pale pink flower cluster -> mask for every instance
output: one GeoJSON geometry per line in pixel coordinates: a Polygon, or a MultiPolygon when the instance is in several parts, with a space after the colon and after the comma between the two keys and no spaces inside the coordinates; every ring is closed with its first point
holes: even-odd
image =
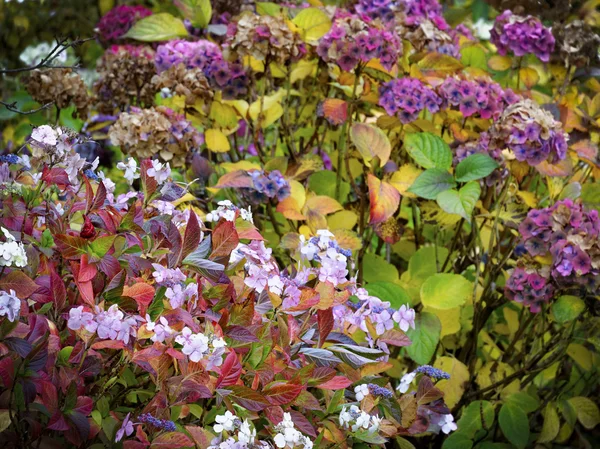
{"type": "Polygon", "coordinates": [[[220,366],[223,361],[223,356],[225,352],[226,342],[221,338],[214,335],[208,336],[202,333],[194,333],[188,327],[184,327],[179,335],[175,337],[175,341],[183,346],[182,353],[187,355],[190,361],[194,362],[198,362],[207,357],[207,362],[206,369],[211,369],[220,366]]]}
{"type": "Polygon", "coordinates": [[[185,281],[187,278],[185,274],[179,269],[181,268],[170,269],[156,263],[151,264],[155,270],[152,274],[157,284],[164,286],[173,286],[180,283],[185,281]]]}
{"type": "Polygon", "coordinates": [[[182,286],[181,284],[177,284],[167,288],[165,294],[165,295],[169,300],[169,302],[172,308],[175,309],[182,307],[192,298],[198,294],[198,284],[194,283],[191,283],[186,286],[182,286]]]}
{"type": "Polygon", "coordinates": [[[135,315],[126,316],[116,304],[111,306],[105,311],[98,306],[95,307],[94,313],[84,310],[84,306],[73,308],[69,311],[68,324],[68,328],[77,331],[83,328],[90,333],[96,333],[98,337],[103,340],[109,339],[116,341],[121,341],[125,344],[129,343],[131,337],[137,337],[137,332],[140,322],[145,321],[142,317],[135,315]]]}

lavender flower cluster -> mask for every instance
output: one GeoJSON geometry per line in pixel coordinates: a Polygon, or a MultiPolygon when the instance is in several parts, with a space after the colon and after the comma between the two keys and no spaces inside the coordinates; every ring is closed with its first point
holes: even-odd
{"type": "Polygon", "coordinates": [[[328,33],[321,39],[317,48],[317,53],[325,62],[337,63],[344,71],[351,71],[360,63],[365,64],[374,59],[379,59],[383,67],[389,70],[393,67],[402,51],[402,45],[397,35],[393,32],[383,28],[367,24],[355,15],[350,15],[336,20],[328,33]]]}
{"type": "Polygon", "coordinates": [[[397,7],[397,2],[394,0],[359,0],[354,8],[357,14],[362,18],[366,20],[379,20],[385,23],[393,22],[395,19],[395,15],[394,11],[397,7]]]}
{"type": "Polygon", "coordinates": [[[540,20],[532,16],[523,17],[513,14],[510,10],[506,10],[496,18],[494,25],[491,31],[491,41],[497,48],[499,54],[505,55],[510,51],[519,57],[529,54],[535,54],[541,61],[548,62],[555,45],[555,40],[550,29],[544,27],[540,20]]]}
{"type": "Polygon", "coordinates": [[[120,5],[112,9],[101,18],[98,24],[98,32],[100,40],[106,44],[114,43],[129,31],[134,24],[140,19],[152,15],[152,11],[144,6],[136,6],[120,5]]]}
{"type": "Polygon", "coordinates": [[[218,45],[207,40],[190,41],[180,40],[173,40],[158,46],[155,57],[155,63],[158,74],[174,66],[180,64],[184,64],[187,69],[199,68],[204,71],[215,61],[219,61],[223,60],[222,53],[218,45]]]}
{"type": "Polygon", "coordinates": [[[396,115],[403,124],[409,123],[417,119],[419,115],[424,109],[428,109],[432,113],[438,112],[442,103],[442,99],[430,87],[426,86],[419,79],[406,77],[408,78],[394,79],[382,85],[380,91],[379,105],[382,106],[389,115],[396,115]]]}
{"type": "Polygon", "coordinates": [[[444,102],[442,107],[457,107],[465,118],[476,114],[485,119],[497,119],[508,106],[518,101],[520,99],[510,88],[504,89],[497,83],[489,79],[481,77],[472,80],[455,77],[447,77],[437,90],[444,102]]]}
{"type": "Polygon", "coordinates": [[[254,186],[253,199],[259,202],[263,201],[267,198],[276,198],[281,201],[289,196],[291,192],[291,188],[289,183],[278,170],[274,170],[267,174],[261,170],[254,170],[249,173],[253,181],[254,186]]]}
{"type": "Polygon", "coordinates": [[[417,373],[423,374],[433,379],[439,380],[442,379],[450,379],[450,374],[442,370],[433,367],[429,365],[423,365],[418,367],[415,371],[417,373]]]}
{"type": "Polygon", "coordinates": [[[520,303],[529,308],[531,312],[538,313],[541,309],[542,304],[549,302],[553,295],[555,290],[549,279],[540,273],[547,273],[547,269],[543,271],[533,266],[525,268],[519,267],[513,270],[505,286],[505,294],[509,299],[520,303]]]}
{"type": "Polygon", "coordinates": [[[148,424],[158,429],[161,429],[170,432],[176,431],[176,426],[174,422],[169,420],[164,420],[156,418],[147,412],[146,414],[139,415],[138,420],[142,423],[148,424]]]}
{"type": "Polygon", "coordinates": [[[502,149],[507,148],[513,152],[517,160],[526,162],[530,165],[535,166],[546,160],[551,163],[555,163],[566,158],[568,136],[562,129],[561,123],[555,120],[551,114],[529,99],[524,99],[507,107],[494,124],[490,130],[490,139],[491,146],[502,149]]]}

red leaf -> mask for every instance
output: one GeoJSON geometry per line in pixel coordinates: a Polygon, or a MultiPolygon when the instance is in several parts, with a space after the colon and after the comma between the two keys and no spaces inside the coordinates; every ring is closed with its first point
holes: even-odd
{"type": "Polygon", "coordinates": [[[379,340],[386,343],[390,345],[401,347],[408,346],[411,344],[411,340],[405,333],[400,330],[395,329],[391,329],[384,332],[384,334],[380,336],[379,340]]]}
{"type": "Polygon", "coordinates": [[[335,377],[336,372],[333,368],[327,367],[316,367],[313,372],[312,376],[310,377],[309,381],[312,385],[316,385],[327,382],[335,377]]]}
{"type": "Polygon", "coordinates": [[[90,208],[90,212],[100,208],[103,206],[106,199],[107,193],[106,189],[103,182],[99,182],[96,194],[90,208]]]}
{"type": "Polygon", "coordinates": [[[317,318],[319,333],[319,347],[321,347],[325,341],[327,337],[332,330],[334,325],[334,321],[332,307],[324,310],[317,310],[317,318]]]}
{"type": "Polygon", "coordinates": [[[305,415],[295,410],[291,410],[290,413],[292,420],[298,429],[303,433],[312,436],[314,439],[318,436],[312,424],[308,420],[305,415]]]}
{"type": "Polygon", "coordinates": [[[169,432],[158,436],[158,437],[153,440],[150,449],[176,449],[184,447],[194,446],[194,444],[188,436],[181,432],[169,432]]]}
{"type": "Polygon", "coordinates": [[[130,287],[126,285],[123,289],[123,294],[122,296],[131,298],[135,300],[138,305],[141,316],[145,315],[147,307],[149,306],[154,298],[155,293],[155,289],[150,285],[143,282],[139,282],[130,287]]]}
{"type": "Polygon", "coordinates": [[[158,187],[158,183],[155,178],[148,176],[147,173],[148,169],[153,167],[152,163],[150,159],[141,160],[140,167],[141,181],[142,187],[146,200],[149,201],[152,197],[156,191],[158,187]]]}
{"type": "Polygon", "coordinates": [[[284,384],[280,384],[269,388],[265,390],[263,390],[263,394],[269,402],[273,405],[283,405],[288,404],[294,400],[300,393],[304,388],[302,385],[284,384]]]}
{"type": "Polygon", "coordinates": [[[228,386],[235,385],[240,377],[242,370],[242,366],[237,355],[234,351],[230,351],[227,356],[221,367],[221,373],[216,383],[215,388],[228,386]]]}
{"type": "Polygon", "coordinates": [[[70,184],[67,172],[61,168],[56,168],[49,169],[45,166],[42,173],[42,181],[43,181],[50,185],[55,184],[59,186],[59,188],[64,188],[70,184]]]}
{"type": "Polygon", "coordinates": [[[93,238],[96,234],[96,231],[94,226],[90,219],[87,215],[84,215],[84,223],[81,229],[80,233],[80,237],[84,238],[85,239],[89,239],[93,238]]]}
{"type": "Polygon", "coordinates": [[[239,243],[239,238],[233,222],[225,221],[221,221],[217,226],[212,235],[212,240],[213,250],[209,258],[211,260],[222,260],[226,263],[229,259],[231,252],[236,248],[239,243]]]}
{"type": "Polygon", "coordinates": [[[336,390],[345,389],[353,383],[349,379],[343,376],[336,376],[328,381],[316,386],[319,388],[329,390],[336,390]]]}
{"type": "Polygon", "coordinates": [[[241,170],[237,170],[226,174],[221,177],[217,183],[215,187],[218,188],[232,187],[237,188],[253,188],[253,180],[246,171],[241,170]]]}
{"type": "Polygon", "coordinates": [[[379,180],[378,178],[368,173],[368,183],[370,203],[370,224],[375,224],[384,222],[394,214],[398,208],[400,201],[400,194],[397,189],[387,182],[379,180]]]}
{"type": "Polygon", "coordinates": [[[108,349],[118,349],[116,350],[122,349],[125,347],[124,343],[122,341],[112,340],[104,340],[93,343],[91,347],[95,350],[108,349]]]}
{"type": "Polygon", "coordinates": [[[232,385],[226,389],[232,392],[226,396],[230,399],[249,411],[259,411],[263,410],[270,405],[266,398],[258,392],[242,385],[232,385]]]}
{"type": "Polygon", "coordinates": [[[17,296],[21,299],[27,299],[38,290],[39,286],[34,281],[21,271],[17,271],[15,270],[0,278],[0,289],[7,291],[14,290],[17,296]]]}
{"type": "Polygon", "coordinates": [[[47,426],[48,430],[49,429],[60,431],[65,431],[69,429],[69,425],[62,414],[61,410],[57,410],[51,418],[47,426]]]}
{"type": "Polygon", "coordinates": [[[282,408],[278,406],[271,406],[273,407],[269,407],[264,410],[265,415],[270,422],[274,425],[276,425],[282,422],[284,417],[284,413],[282,408]]]}
{"type": "Polygon", "coordinates": [[[87,254],[83,254],[81,258],[80,271],[79,269],[78,282],[84,282],[91,281],[95,277],[97,273],[97,267],[93,264],[89,264],[87,254]]]}
{"type": "Polygon", "coordinates": [[[76,405],[74,409],[74,411],[78,412],[85,416],[87,416],[92,412],[93,406],[93,402],[91,398],[86,396],[79,396],[77,399],[76,405]]]}
{"type": "Polygon", "coordinates": [[[214,436],[206,430],[200,427],[188,425],[189,426],[185,426],[185,430],[190,434],[195,443],[198,448],[204,448],[210,446],[210,442],[211,442],[214,436]]]}
{"type": "Polygon", "coordinates": [[[0,360],[0,378],[6,391],[8,389],[12,386],[14,375],[14,365],[13,361],[10,357],[6,357],[0,360]]]}
{"type": "Polygon", "coordinates": [[[52,296],[53,301],[57,310],[60,311],[64,307],[66,300],[67,295],[65,286],[63,281],[61,277],[53,270],[50,276],[50,284],[52,296]]]}
{"type": "Polygon", "coordinates": [[[198,246],[200,242],[201,236],[201,230],[197,218],[196,213],[192,210],[190,210],[190,216],[186,227],[182,245],[180,258],[179,263],[189,254],[195,250],[198,246]]]}

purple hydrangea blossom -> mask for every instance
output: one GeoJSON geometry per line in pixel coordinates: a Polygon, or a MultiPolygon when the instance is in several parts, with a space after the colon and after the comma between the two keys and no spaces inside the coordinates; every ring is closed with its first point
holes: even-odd
{"type": "Polygon", "coordinates": [[[189,69],[198,68],[204,71],[214,62],[224,60],[221,51],[218,45],[207,40],[190,41],[180,40],[172,40],[158,46],[155,56],[155,63],[158,74],[178,64],[183,64],[189,69]]]}
{"type": "Polygon", "coordinates": [[[433,379],[439,380],[442,379],[450,379],[450,375],[446,372],[437,368],[435,368],[429,365],[422,365],[415,370],[416,373],[424,374],[433,379]]]}
{"type": "Polygon", "coordinates": [[[382,85],[380,89],[380,94],[379,105],[383,107],[389,115],[398,117],[401,122],[405,124],[414,121],[424,109],[428,109],[431,113],[435,113],[439,111],[442,100],[431,88],[423,84],[423,82],[415,78],[406,78],[394,79],[382,85]]]}
{"type": "Polygon", "coordinates": [[[176,431],[176,426],[174,422],[169,420],[164,420],[156,418],[147,412],[146,414],[142,414],[138,416],[139,421],[146,424],[150,425],[158,429],[161,429],[170,432],[176,431]]]}
{"type": "Polygon", "coordinates": [[[255,190],[258,194],[255,199],[262,203],[267,198],[276,198],[281,201],[289,196],[291,192],[290,184],[289,183],[278,170],[274,170],[267,174],[263,171],[259,170],[250,171],[249,173],[252,179],[255,190]]]}
{"type": "Polygon", "coordinates": [[[387,399],[393,398],[394,394],[394,393],[388,389],[372,383],[369,383],[368,386],[369,391],[373,396],[380,397],[387,399]]]}
{"type": "Polygon", "coordinates": [[[116,41],[126,34],[130,29],[139,19],[152,15],[152,11],[144,6],[137,6],[119,5],[112,9],[101,18],[98,24],[98,33],[101,41],[108,44],[116,41]]]}
{"type": "Polygon", "coordinates": [[[509,51],[520,57],[529,54],[535,54],[541,61],[548,62],[555,45],[555,40],[550,29],[544,27],[540,20],[532,16],[523,17],[513,14],[510,10],[506,10],[496,18],[493,29],[491,31],[491,41],[497,48],[499,54],[506,55],[509,51]]]}

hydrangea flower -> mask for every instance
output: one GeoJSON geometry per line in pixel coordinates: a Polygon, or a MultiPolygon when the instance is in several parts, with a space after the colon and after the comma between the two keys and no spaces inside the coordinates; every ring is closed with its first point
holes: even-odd
{"type": "Polygon", "coordinates": [[[370,394],[369,388],[369,384],[363,384],[359,385],[354,388],[355,396],[357,401],[361,401],[367,396],[370,394]]]}
{"type": "Polygon", "coordinates": [[[276,447],[280,448],[290,448],[301,447],[305,449],[312,449],[313,443],[308,437],[304,436],[301,432],[296,429],[289,413],[285,412],[282,421],[274,428],[278,433],[275,435],[274,440],[276,447]]]}
{"type": "Polygon", "coordinates": [[[158,74],[176,65],[182,64],[188,69],[192,69],[197,68],[206,71],[212,63],[223,60],[222,52],[218,45],[207,40],[188,41],[182,40],[171,40],[158,46],[155,55],[155,63],[158,74]]]}
{"type": "Polygon", "coordinates": [[[428,109],[431,113],[435,113],[439,111],[442,100],[430,87],[426,86],[419,79],[407,77],[392,80],[382,85],[380,89],[379,105],[383,107],[389,116],[397,116],[402,123],[406,124],[414,121],[424,109],[428,109]]]}
{"type": "Polygon", "coordinates": [[[128,413],[123,421],[121,426],[120,429],[116,432],[115,441],[115,442],[119,442],[124,436],[130,436],[134,431],[133,424],[130,419],[130,417],[131,413],[128,413]]]}
{"type": "Polygon", "coordinates": [[[135,159],[131,157],[129,157],[126,162],[117,162],[117,169],[125,171],[124,177],[131,186],[134,180],[139,178],[140,175],[137,163],[135,159]]]}
{"type": "Polygon", "coordinates": [[[438,380],[443,379],[450,379],[450,375],[444,371],[433,367],[429,365],[423,365],[418,367],[414,372],[424,374],[434,379],[438,380]]]}
{"type": "Polygon", "coordinates": [[[414,380],[417,374],[416,372],[411,372],[406,374],[401,378],[400,383],[397,388],[397,390],[401,393],[406,393],[410,387],[410,386],[414,380]]]}
{"type": "Polygon", "coordinates": [[[373,416],[362,410],[357,405],[351,405],[348,409],[345,405],[339,415],[339,422],[341,427],[348,428],[355,432],[361,429],[365,429],[370,433],[375,433],[379,428],[381,420],[378,416],[373,416]]]}
{"type": "Polygon", "coordinates": [[[0,266],[5,267],[3,266],[26,267],[28,260],[26,252],[22,242],[17,242],[13,235],[6,229],[2,227],[1,230],[6,240],[5,242],[0,243],[0,266]]]}
{"type": "Polygon", "coordinates": [[[234,414],[227,410],[224,415],[217,415],[214,420],[218,423],[213,426],[213,428],[216,433],[220,433],[224,431],[230,432],[234,430],[236,426],[236,421],[238,418],[234,414]]]}
{"type": "Polygon", "coordinates": [[[151,10],[143,6],[119,5],[112,9],[101,18],[98,24],[97,28],[100,40],[106,44],[114,42],[123,37],[137,21],[152,14],[151,10]]]}
{"type": "Polygon", "coordinates": [[[179,268],[171,269],[165,267],[159,264],[153,263],[152,265],[155,270],[152,274],[156,282],[160,285],[169,286],[173,286],[181,282],[185,281],[187,277],[179,268]]]}
{"type": "Polygon", "coordinates": [[[177,428],[174,422],[169,420],[164,420],[156,418],[149,413],[145,413],[138,416],[139,421],[146,424],[150,425],[158,429],[164,430],[168,432],[173,432],[177,430],[177,428]]]}
{"type": "Polygon", "coordinates": [[[12,289],[8,292],[4,291],[0,291],[0,316],[6,316],[9,321],[13,322],[18,319],[20,313],[21,305],[21,300],[16,296],[16,292],[12,289]]]}
{"type": "Polygon", "coordinates": [[[210,222],[218,222],[222,218],[228,221],[234,222],[238,215],[244,220],[253,223],[253,219],[250,206],[248,209],[239,208],[236,206],[234,206],[232,202],[228,200],[223,200],[218,202],[218,208],[208,213],[205,218],[205,221],[210,222]]]}
{"type": "Polygon", "coordinates": [[[276,198],[281,201],[289,196],[291,192],[291,188],[289,183],[278,170],[274,170],[267,174],[263,171],[259,170],[254,170],[249,172],[256,192],[259,195],[254,195],[253,198],[257,203],[264,202],[268,198],[276,198]]]}
{"type": "Polygon", "coordinates": [[[360,63],[365,64],[374,59],[379,59],[383,67],[389,70],[395,65],[402,51],[402,45],[397,35],[385,28],[366,23],[356,16],[351,15],[337,19],[327,34],[322,37],[317,48],[318,55],[326,62],[336,63],[345,71],[351,71],[360,63]]]}
{"type": "Polygon", "coordinates": [[[500,15],[496,17],[494,25],[491,31],[491,42],[498,48],[498,54],[505,55],[510,51],[519,57],[529,54],[535,54],[541,61],[548,62],[555,46],[555,40],[550,29],[544,27],[538,18],[531,16],[523,17],[513,14],[510,10],[506,10],[500,15]]]}
{"type": "Polygon", "coordinates": [[[441,431],[447,435],[453,431],[457,430],[457,426],[455,422],[452,414],[441,414],[433,412],[428,409],[429,417],[429,426],[427,430],[429,432],[438,433],[441,431]]]}
{"type": "Polygon", "coordinates": [[[168,162],[163,164],[157,160],[151,160],[152,167],[147,170],[147,175],[155,179],[158,184],[161,184],[168,179],[171,174],[171,168],[168,162]]]}
{"type": "Polygon", "coordinates": [[[391,399],[394,395],[393,392],[384,387],[377,385],[378,384],[369,383],[368,385],[368,389],[371,394],[376,397],[382,397],[387,399],[391,399]]]}

